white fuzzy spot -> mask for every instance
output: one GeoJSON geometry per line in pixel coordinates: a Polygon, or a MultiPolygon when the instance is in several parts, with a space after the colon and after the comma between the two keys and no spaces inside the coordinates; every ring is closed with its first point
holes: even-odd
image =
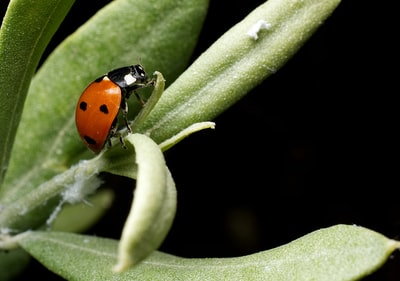
{"type": "Polygon", "coordinates": [[[46,222],[47,225],[50,226],[56,218],[59,213],[61,210],[63,203],[63,201],[61,201],[53,211],[49,217],[46,222]]]}
{"type": "MultiPolygon", "coordinates": [[[[103,181],[97,177],[98,173],[95,171],[91,174],[88,175],[87,171],[77,169],[78,172],[74,175],[74,180],[72,184],[65,186],[65,190],[61,194],[62,197],[59,203],[47,220],[46,223],[49,227],[53,223],[65,203],[75,204],[81,202],[86,202],[85,199],[88,195],[92,194],[102,183],[103,181]]],[[[82,160],[78,165],[85,164],[83,163],[87,161],[82,160]]]]}
{"type": "Polygon", "coordinates": [[[8,228],[4,227],[6,228],[1,228],[0,230],[0,234],[5,235],[12,233],[13,231],[12,229],[8,228]]]}
{"type": "Polygon", "coordinates": [[[129,85],[131,85],[136,82],[137,79],[130,74],[128,74],[124,76],[124,78],[125,82],[129,85]]]}
{"type": "Polygon", "coordinates": [[[29,209],[25,207],[21,208],[18,214],[18,215],[23,216],[29,211],[29,209]]]}
{"type": "Polygon", "coordinates": [[[100,186],[102,182],[98,177],[94,175],[94,176],[87,178],[77,178],[76,176],[75,182],[70,186],[66,188],[64,192],[62,192],[63,201],[68,203],[75,204],[79,202],[83,202],[86,197],[87,196],[91,194],[100,186]]]}
{"type": "Polygon", "coordinates": [[[254,24],[252,25],[246,34],[255,40],[259,39],[258,38],[258,33],[262,30],[268,30],[271,26],[272,25],[268,23],[264,20],[259,20],[254,24]]]}

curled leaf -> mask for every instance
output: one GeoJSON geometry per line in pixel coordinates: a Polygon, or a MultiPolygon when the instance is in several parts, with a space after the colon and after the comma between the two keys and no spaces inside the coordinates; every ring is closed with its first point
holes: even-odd
{"type": "Polygon", "coordinates": [[[161,147],[162,151],[166,151],[167,150],[188,136],[193,133],[201,130],[208,129],[214,129],[215,127],[215,122],[211,122],[207,121],[209,122],[203,122],[195,123],[186,128],[175,135],[159,144],[160,148],[161,147]]]}
{"type": "Polygon", "coordinates": [[[118,262],[114,269],[116,271],[122,271],[137,263],[146,257],[153,251],[157,249],[166,236],[172,224],[176,208],[176,191],[174,182],[166,166],[162,152],[157,144],[149,138],[143,135],[137,134],[133,134],[126,138],[127,144],[130,143],[134,148],[136,153],[137,173],[136,187],[131,209],[128,217],[125,223],[119,246],[118,255],[118,262]]]}

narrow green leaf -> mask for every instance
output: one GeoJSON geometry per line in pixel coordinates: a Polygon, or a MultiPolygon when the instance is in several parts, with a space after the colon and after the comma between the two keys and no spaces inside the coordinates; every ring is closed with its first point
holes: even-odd
{"type": "Polygon", "coordinates": [[[33,75],[36,69],[40,59],[48,43],[74,2],[74,0],[57,0],[53,1],[43,0],[35,0],[31,1],[19,0],[12,0],[10,2],[0,30],[0,126],[1,130],[0,145],[0,186],[2,184],[7,168],[15,136],[20,119],[26,95],[33,75]]]}
{"type": "Polygon", "coordinates": [[[387,260],[391,253],[400,247],[400,242],[391,240],[380,234],[362,227],[346,225],[338,225],[315,231],[285,245],[273,249],[242,257],[227,258],[191,259],[177,257],[159,252],[155,252],[145,260],[136,266],[122,273],[112,272],[111,268],[117,258],[118,242],[109,239],[65,233],[47,232],[32,232],[22,235],[19,241],[22,247],[51,270],[69,280],[160,280],[164,281],[188,280],[192,281],[217,280],[247,280],[251,281],[264,280],[284,281],[289,280],[300,281],[304,280],[335,281],[357,280],[371,273],[387,260]]]}
{"type": "Polygon", "coordinates": [[[244,19],[228,31],[205,52],[167,89],[143,126],[138,128],[139,132],[149,135],[158,143],[165,141],[192,124],[211,120],[241,98],[253,88],[285,64],[329,16],[339,4],[341,0],[304,0],[300,1],[284,0],[269,0],[252,12],[244,19]]]}
{"type": "MultiPolygon", "coordinates": [[[[0,200],[4,205],[16,200],[56,174],[63,171],[80,159],[93,156],[81,142],[76,131],[74,117],[76,103],[83,89],[96,78],[114,68],[141,62],[149,74],[157,70],[163,73],[167,83],[171,83],[186,66],[196,43],[207,10],[208,0],[193,0],[189,1],[175,0],[158,1],[154,0],[115,0],[105,7],[67,39],[52,53],[34,77],[25,106],[4,186],[0,193],[0,200]]],[[[138,111],[134,109],[137,102],[131,97],[129,110],[131,117],[138,111]]]]}

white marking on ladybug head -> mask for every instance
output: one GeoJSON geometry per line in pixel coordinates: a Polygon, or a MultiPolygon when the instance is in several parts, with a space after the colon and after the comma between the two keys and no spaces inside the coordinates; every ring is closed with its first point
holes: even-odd
{"type": "Polygon", "coordinates": [[[128,74],[124,76],[124,79],[127,84],[127,85],[131,85],[135,83],[137,80],[133,75],[129,74],[128,74]]]}

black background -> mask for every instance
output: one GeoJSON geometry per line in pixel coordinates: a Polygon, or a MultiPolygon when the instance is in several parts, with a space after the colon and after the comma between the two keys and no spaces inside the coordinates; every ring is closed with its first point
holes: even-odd
{"type": "MultiPolygon", "coordinates": [[[[400,203],[397,195],[399,152],[398,148],[397,85],[394,75],[398,71],[395,57],[399,52],[394,47],[397,31],[388,12],[392,9],[384,4],[377,5],[370,1],[343,1],[333,14],[297,54],[281,69],[234,106],[214,120],[217,128],[196,133],[166,153],[167,163],[174,177],[178,191],[178,208],[173,227],[160,250],[185,257],[222,257],[244,255],[282,245],[317,229],[343,223],[361,225],[377,231],[392,239],[400,239],[400,203]]],[[[194,59],[227,30],[264,1],[213,0],[193,58],[194,59]]],[[[126,216],[129,210],[132,190],[126,187],[128,180],[109,178],[118,182],[116,202],[104,219],[87,233],[118,239],[126,216]]],[[[50,45],[47,53],[108,1],[88,1],[78,0],[50,45]]],[[[400,280],[400,257],[396,251],[381,269],[362,280],[400,280]]],[[[22,279],[35,275],[47,280],[60,280],[60,278],[48,272],[37,263],[33,262],[22,279]]]]}

